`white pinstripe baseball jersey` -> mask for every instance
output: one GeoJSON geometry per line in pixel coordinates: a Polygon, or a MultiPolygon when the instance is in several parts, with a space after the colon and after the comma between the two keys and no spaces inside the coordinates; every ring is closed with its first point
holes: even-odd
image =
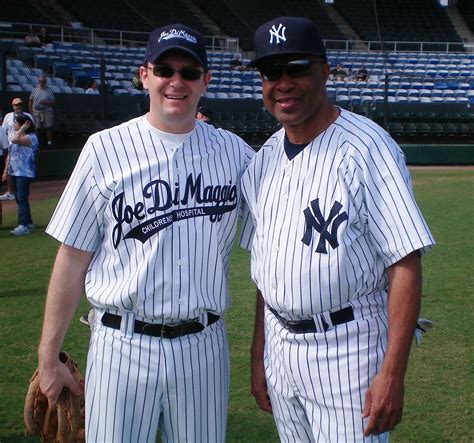
{"type": "Polygon", "coordinates": [[[165,135],[151,126],[145,117],[140,117],[110,129],[94,134],[87,142],[47,229],[48,233],[65,244],[85,251],[97,251],[88,270],[85,284],[87,296],[94,306],[114,312],[132,312],[139,318],[154,322],[171,322],[196,318],[208,311],[221,314],[229,304],[226,280],[229,264],[229,254],[234,238],[241,199],[240,178],[253,153],[243,140],[231,133],[197,121],[194,130],[187,136],[165,135]]]}
{"type": "Polygon", "coordinates": [[[242,178],[243,193],[249,205],[255,225],[255,233],[248,219],[242,232],[241,245],[248,246],[252,242],[252,278],[270,306],[291,318],[307,318],[314,314],[336,308],[351,300],[385,289],[388,285],[385,269],[413,251],[430,248],[434,241],[415,201],[403,152],[384,130],[368,119],[341,109],[337,120],[309,144],[303,151],[290,161],[284,150],[284,129],[280,130],[270,138],[256,155],[242,178]]]}

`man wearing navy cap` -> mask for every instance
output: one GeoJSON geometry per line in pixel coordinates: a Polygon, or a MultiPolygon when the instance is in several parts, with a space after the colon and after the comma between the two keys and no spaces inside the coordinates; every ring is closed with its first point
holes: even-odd
{"type": "Polygon", "coordinates": [[[244,224],[241,244],[252,249],[252,277],[257,286],[257,311],[252,353],[252,392],[260,408],[273,413],[281,441],[326,442],[387,441],[388,432],[401,421],[405,375],[410,347],[420,306],[421,280],[421,253],[431,247],[434,242],[415,202],[403,153],[391,137],[371,120],[340,108],[330,103],[325,86],[329,73],[325,47],[315,25],[306,18],[280,17],[266,23],[257,29],[255,36],[255,56],[250,64],[261,72],[263,103],[283,127],[268,140],[257,153],[242,178],[243,193],[251,211],[253,224],[244,224]]]}
{"type": "Polygon", "coordinates": [[[80,390],[58,357],[69,323],[84,290],[94,310],[86,374],[86,440],[93,442],[155,442],[158,429],[162,432],[162,440],[172,442],[223,442],[225,438],[229,377],[227,340],[223,315],[230,302],[227,287],[229,260],[241,204],[240,178],[254,153],[243,140],[228,131],[217,129],[195,119],[197,105],[210,80],[205,44],[199,32],[180,24],[158,28],[150,34],[144,62],[140,69],[141,81],[150,94],[150,110],[147,114],[91,136],[83,149],[73,174],[46,231],[61,242],[48,290],[39,355],[40,387],[53,405],[64,385],[77,394],[80,390]]]}
{"type": "Polygon", "coordinates": [[[213,115],[212,111],[209,106],[203,105],[198,107],[196,117],[197,119],[209,124],[211,124],[212,115],[213,115]]]}

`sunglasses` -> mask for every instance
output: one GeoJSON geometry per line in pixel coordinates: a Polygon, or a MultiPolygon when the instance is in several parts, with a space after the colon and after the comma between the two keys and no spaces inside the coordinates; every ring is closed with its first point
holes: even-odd
{"type": "Polygon", "coordinates": [[[198,69],[190,68],[184,68],[180,70],[175,70],[171,67],[159,65],[155,65],[155,66],[147,68],[152,70],[154,76],[158,77],[167,78],[171,78],[175,72],[179,73],[183,80],[192,81],[199,80],[204,71],[198,69]]]}
{"type": "Polygon", "coordinates": [[[276,63],[266,64],[261,66],[259,70],[263,78],[268,81],[276,81],[280,79],[284,73],[291,78],[296,78],[308,76],[311,74],[311,64],[321,64],[325,62],[321,61],[315,61],[304,59],[300,60],[293,60],[283,64],[276,63]]]}

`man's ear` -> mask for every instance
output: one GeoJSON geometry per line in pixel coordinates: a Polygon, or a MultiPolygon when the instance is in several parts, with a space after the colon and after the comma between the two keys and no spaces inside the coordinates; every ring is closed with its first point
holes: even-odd
{"type": "Polygon", "coordinates": [[[139,71],[140,79],[143,85],[144,89],[149,89],[148,84],[148,76],[149,70],[147,65],[146,64],[140,66],[139,71]]]}
{"type": "Polygon", "coordinates": [[[208,85],[210,81],[212,76],[211,77],[211,73],[212,72],[208,71],[204,73],[204,77],[205,87],[207,88],[208,85]]]}

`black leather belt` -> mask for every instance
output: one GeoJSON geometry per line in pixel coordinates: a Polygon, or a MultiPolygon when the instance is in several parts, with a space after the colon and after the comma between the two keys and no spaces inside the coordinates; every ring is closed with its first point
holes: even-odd
{"type": "MultiPolygon", "coordinates": [[[[203,324],[197,321],[190,321],[172,325],[148,323],[137,320],[135,320],[134,331],[136,333],[168,339],[172,339],[186,335],[201,332],[205,327],[203,324]]],[[[102,316],[101,321],[104,326],[116,329],[121,329],[122,316],[117,315],[106,312],[102,316]]],[[[220,316],[208,312],[208,326],[218,321],[220,316]]]]}
{"type": "MultiPolygon", "coordinates": [[[[295,334],[312,333],[320,332],[314,320],[289,321],[285,319],[274,309],[267,305],[268,309],[274,314],[286,329],[295,334]]],[[[340,310],[328,313],[333,326],[339,325],[354,320],[354,315],[352,306],[350,306],[340,310]]],[[[325,320],[323,315],[319,314],[323,331],[327,331],[331,326],[325,320]]]]}

